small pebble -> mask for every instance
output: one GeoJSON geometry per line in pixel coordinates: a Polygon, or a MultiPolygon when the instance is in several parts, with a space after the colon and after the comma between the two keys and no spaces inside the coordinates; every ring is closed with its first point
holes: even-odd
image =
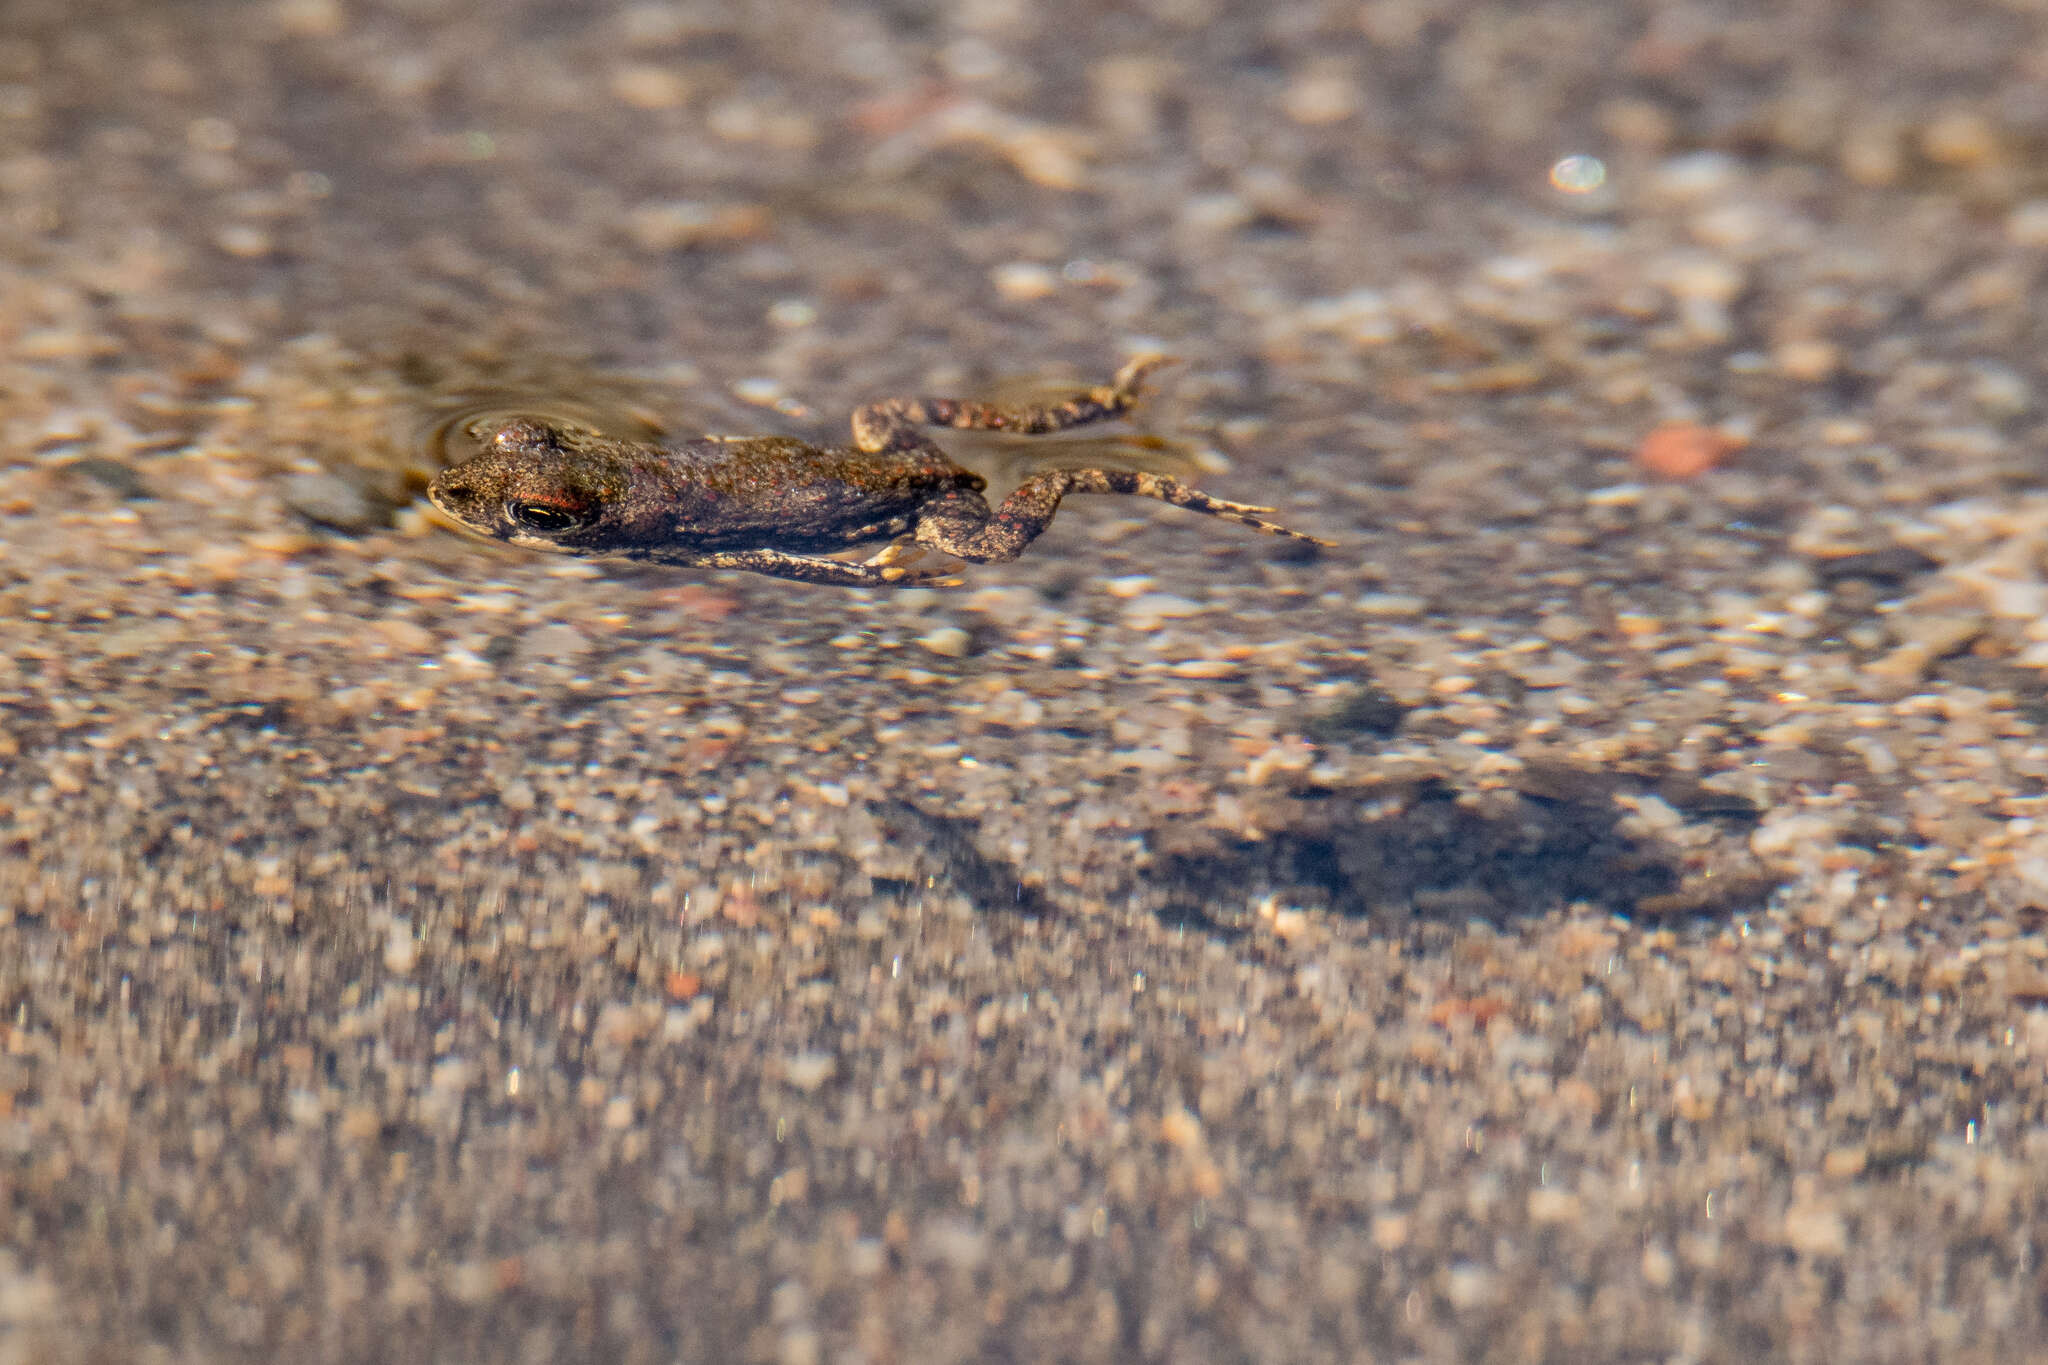
{"type": "Polygon", "coordinates": [[[1929,159],[1939,164],[1962,167],[1979,165],[1999,155],[2000,136],[1987,118],[1973,110],[1957,110],[1940,115],[1922,130],[1920,142],[1923,151],[1929,159]]]}
{"type": "Polygon", "coordinates": [[[358,485],[336,474],[305,473],[290,476],[283,482],[282,493],[285,504],[308,521],[318,525],[353,534],[366,533],[383,524],[386,511],[368,497],[358,485]]]}
{"type": "Polygon", "coordinates": [[[619,68],[611,74],[610,87],[612,94],[624,103],[636,109],[649,110],[674,109],[686,104],[689,94],[688,84],[679,73],[667,67],[642,63],[634,63],[619,68]]]}
{"type": "Polygon", "coordinates": [[[573,661],[588,653],[592,647],[592,642],[584,632],[564,622],[553,622],[542,626],[523,635],[518,646],[519,657],[534,662],[573,661]]]}
{"type": "Polygon", "coordinates": [[[1165,620],[1191,617],[1201,614],[1205,609],[1202,604],[1175,595],[1155,592],[1143,594],[1129,601],[1123,609],[1124,623],[1133,630],[1156,630],[1165,620]]]}
{"type": "Polygon", "coordinates": [[[151,496],[148,486],[133,467],[120,461],[98,457],[87,457],[59,466],[63,472],[87,478],[103,486],[121,498],[130,500],[145,499],[151,496]]]}
{"type": "Polygon", "coordinates": [[[643,204],[631,210],[626,217],[626,233],[643,249],[659,252],[679,250],[698,245],[735,242],[759,236],[767,229],[770,219],[765,207],[743,203],[716,204],[699,201],[680,200],[643,204]]]}
{"type": "Polygon", "coordinates": [[[410,973],[418,958],[418,946],[410,919],[403,917],[393,917],[390,922],[383,957],[384,967],[393,974],[401,976],[410,973]]]}
{"type": "Polygon", "coordinates": [[[2015,206],[2007,216],[2006,231],[2008,239],[2016,245],[2033,248],[2048,247],[2048,199],[2032,199],[2015,206]]]}
{"type": "Polygon", "coordinates": [[[333,38],[342,33],[346,25],[346,12],[340,0],[280,0],[271,7],[272,18],[283,31],[295,37],[316,38],[333,38]]]}
{"type": "Polygon", "coordinates": [[[1793,1204],[1785,1214],[1782,1227],[1786,1244],[1799,1253],[1812,1256],[1840,1257],[1848,1248],[1848,1227],[1840,1212],[1832,1206],[1815,1202],[1793,1204]]]}
{"type": "Polygon", "coordinates": [[[269,256],[274,250],[274,239],[262,228],[249,224],[233,224],[221,228],[215,235],[215,244],[227,254],[246,259],[258,259],[269,256]]]}
{"type": "Polygon", "coordinates": [[[1355,602],[1355,609],[1367,617],[1392,620],[1420,617],[1429,610],[1428,599],[1409,594],[1377,592],[1361,595],[1355,602]]]}
{"type": "Polygon", "coordinates": [[[1724,433],[1697,423],[1677,422],[1664,424],[1650,431],[1636,447],[1633,458],[1640,467],[1661,477],[1680,480],[1694,478],[1711,470],[1737,448],[1737,443],[1724,433]]]}
{"type": "Polygon", "coordinates": [[[930,631],[918,637],[917,643],[931,653],[947,658],[964,658],[973,652],[973,637],[968,631],[956,626],[943,626],[930,631]]]}
{"type": "Polygon", "coordinates": [[[1774,349],[1773,358],[1778,369],[1789,377],[1804,383],[1818,383],[1833,377],[1840,368],[1841,356],[1838,348],[1830,342],[1816,339],[1787,341],[1774,349]]]}
{"type": "Polygon", "coordinates": [[[1741,294],[1746,284],[1746,275],[1738,265],[1721,257],[1689,252],[1669,257],[1660,263],[1660,274],[1667,289],[1677,298],[1701,300],[1722,305],[1730,303],[1741,294]]]}
{"type": "Polygon", "coordinates": [[[836,1061],[831,1053],[806,1050],[788,1058],[783,1067],[783,1078],[787,1084],[799,1090],[808,1092],[816,1090],[832,1077],[836,1069],[836,1061]]]}
{"type": "Polygon", "coordinates": [[[1059,276],[1049,267],[1033,262],[1012,262],[995,268],[991,273],[992,283],[1001,297],[1016,302],[1031,301],[1046,298],[1057,292],[1060,282],[1059,276]]]}
{"type": "Polygon", "coordinates": [[[1896,127],[1881,120],[1856,124],[1846,132],[1841,151],[1841,162],[1844,173],[1855,183],[1870,188],[1882,188],[1897,184],[1904,172],[1905,155],[1900,132],[1896,127]]]}
{"type": "Polygon", "coordinates": [[[1283,95],[1282,106],[1287,116],[1296,123],[1317,126],[1341,122],[1357,112],[1361,91],[1361,77],[1346,70],[1311,71],[1290,84],[1283,95]]]}

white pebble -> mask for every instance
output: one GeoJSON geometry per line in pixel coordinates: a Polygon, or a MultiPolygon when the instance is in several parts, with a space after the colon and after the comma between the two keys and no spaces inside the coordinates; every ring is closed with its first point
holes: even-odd
{"type": "Polygon", "coordinates": [[[1361,614],[1378,619],[1397,619],[1418,617],[1424,614],[1429,606],[1427,600],[1419,596],[1390,593],[1367,593],[1358,598],[1354,606],[1361,614]]]}
{"type": "Polygon", "coordinates": [[[805,1051],[790,1057],[784,1066],[783,1079],[793,1087],[807,1092],[814,1091],[832,1077],[836,1069],[836,1061],[832,1054],[819,1051],[805,1051]]]}
{"type": "Polygon", "coordinates": [[[1019,302],[1042,299],[1055,293],[1059,286],[1059,278],[1049,267],[1031,262],[1011,262],[996,267],[991,272],[991,280],[998,293],[1006,299],[1019,302]]]}
{"type": "Polygon", "coordinates": [[[1103,588],[1112,596],[1124,599],[1134,599],[1149,590],[1156,581],[1152,576],[1139,574],[1113,578],[1103,582],[1103,588]]]}
{"type": "Polygon", "coordinates": [[[390,923],[384,955],[384,966],[395,975],[404,975],[410,973],[417,961],[418,953],[411,920],[406,917],[394,916],[390,923]]]}
{"type": "Polygon", "coordinates": [[[1727,191],[1740,176],[1740,167],[1732,157],[1716,152],[1701,152],[1672,159],[1657,168],[1651,179],[1652,189],[1665,195],[1680,198],[1701,198],[1727,191]]]}
{"type": "Polygon", "coordinates": [[[951,658],[965,658],[972,650],[972,636],[965,630],[956,626],[945,626],[930,631],[918,638],[917,643],[933,654],[951,658]]]}
{"type": "Polygon", "coordinates": [[[2016,245],[2027,247],[2048,247],[2048,199],[2035,199],[2021,203],[2011,210],[2007,218],[2006,229],[2008,238],[2016,245]]]}

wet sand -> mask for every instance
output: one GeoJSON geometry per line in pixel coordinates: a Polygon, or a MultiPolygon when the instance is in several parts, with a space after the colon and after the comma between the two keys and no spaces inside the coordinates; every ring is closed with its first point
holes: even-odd
{"type": "Polygon", "coordinates": [[[2048,1100],[2048,492],[2041,488],[2048,24],[2017,4],[1756,7],[1408,3],[872,6],[281,1],[261,5],[11,2],[0,26],[0,1353],[0,1361],[1949,1360],[2045,1359],[2043,1107],[2048,1100]],[[1154,345],[1184,357],[1140,416],[1213,488],[1336,543],[1320,554],[1139,500],[1075,499],[1030,554],[944,591],[868,592],[501,553],[434,526],[416,498],[463,404],[544,399],[643,427],[837,437],[858,402],[1065,375],[1092,382],[1154,345]]]}

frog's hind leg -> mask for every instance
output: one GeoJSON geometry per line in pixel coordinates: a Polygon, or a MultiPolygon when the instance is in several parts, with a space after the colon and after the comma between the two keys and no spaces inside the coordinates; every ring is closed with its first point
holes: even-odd
{"type": "Polygon", "coordinates": [[[1050,524],[1063,497],[1070,493],[1134,495],[1152,498],[1207,515],[1237,522],[1267,533],[1322,545],[1328,543],[1281,526],[1258,515],[1274,509],[1232,502],[1210,496],[1169,477],[1136,471],[1078,469],[1046,471],[1026,481],[991,511],[979,494],[959,489],[924,506],[915,533],[917,542],[971,562],[1013,561],[1050,524]]]}
{"type": "Polygon", "coordinates": [[[870,453],[915,448],[926,444],[917,427],[932,426],[1041,435],[1112,418],[1129,410],[1136,403],[1146,376],[1171,361],[1169,357],[1153,354],[1136,357],[1120,369],[1109,385],[1096,387],[1064,403],[1039,406],[1006,406],[948,398],[899,398],[882,400],[859,407],[851,417],[855,446],[870,453]]]}

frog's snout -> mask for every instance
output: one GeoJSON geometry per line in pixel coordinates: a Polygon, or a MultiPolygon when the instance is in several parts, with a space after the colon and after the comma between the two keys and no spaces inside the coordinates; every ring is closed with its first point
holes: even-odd
{"type": "Polygon", "coordinates": [[[443,471],[430,481],[426,490],[426,496],[431,503],[442,510],[452,512],[456,503],[467,501],[471,490],[464,489],[450,477],[451,471],[443,471]]]}
{"type": "Polygon", "coordinates": [[[443,471],[431,481],[426,491],[429,501],[444,513],[467,522],[475,522],[486,498],[485,492],[475,484],[461,467],[443,471]]]}

